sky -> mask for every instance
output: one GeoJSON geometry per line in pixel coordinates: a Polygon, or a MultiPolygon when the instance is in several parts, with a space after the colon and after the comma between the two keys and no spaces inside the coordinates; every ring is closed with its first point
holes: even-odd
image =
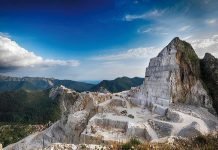
{"type": "Polygon", "coordinates": [[[145,69],[149,62],[150,58],[154,57],[175,37],[180,37],[180,39],[190,42],[201,59],[207,51],[218,58],[218,0],[130,0],[30,0],[0,0],[0,74],[14,76],[52,77],[59,79],[68,79],[80,81],[91,81],[107,79],[112,79],[123,76],[134,77],[144,77],[145,69]]]}

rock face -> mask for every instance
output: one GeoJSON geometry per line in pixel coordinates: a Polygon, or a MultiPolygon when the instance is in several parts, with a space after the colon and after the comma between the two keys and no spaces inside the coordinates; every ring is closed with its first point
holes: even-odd
{"type": "Polygon", "coordinates": [[[158,55],[157,57],[151,59],[149,65],[146,69],[145,77],[144,86],[142,86],[142,90],[144,94],[144,98],[141,102],[142,105],[154,105],[154,110],[158,113],[164,114],[165,108],[168,108],[171,103],[181,103],[192,104],[205,107],[210,109],[212,108],[212,104],[211,100],[203,86],[200,79],[200,65],[199,60],[196,54],[190,44],[184,41],[182,41],[178,38],[174,38],[158,55]]]}
{"type": "Polygon", "coordinates": [[[208,53],[206,53],[203,59],[200,60],[201,68],[201,77],[208,89],[209,93],[211,96],[213,100],[213,104],[216,111],[218,114],[218,59],[216,58],[212,55],[208,53]]]}

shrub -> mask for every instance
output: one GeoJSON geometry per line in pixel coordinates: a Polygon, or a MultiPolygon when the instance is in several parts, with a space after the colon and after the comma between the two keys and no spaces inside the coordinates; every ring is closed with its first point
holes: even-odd
{"type": "Polygon", "coordinates": [[[131,114],[129,114],[128,117],[133,119],[135,117],[131,114]]]}

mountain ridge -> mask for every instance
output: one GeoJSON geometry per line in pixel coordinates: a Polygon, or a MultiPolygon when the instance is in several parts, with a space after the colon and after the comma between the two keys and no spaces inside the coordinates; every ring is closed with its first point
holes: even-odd
{"type": "Polygon", "coordinates": [[[67,88],[73,89],[80,92],[88,90],[93,86],[95,85],[93,84],[78,81],[68,80],[60,80],[53,78],[35,77],[13,77],[0,75],[0,90],[1,92],[8,91],[20,90],[21,89],[34,91],[35,90],[43,90],[51,88],[55,86],[65,85],[67,88]]]}
{"type": "Polygon", "coordinates": [[[119,92],[127,90],[130,90],[132,86],[133,87],[141,85],[144,79],[145,78],[135,77],[131,78],[124,76],[123,77],[119,77],[113,80],[103,80],[98,84],[94,86],[89,90],[94,91],[100,91],[101,88],[103,88],[109,91],[109,92],[116,93],[114,92],[119,92]]]}

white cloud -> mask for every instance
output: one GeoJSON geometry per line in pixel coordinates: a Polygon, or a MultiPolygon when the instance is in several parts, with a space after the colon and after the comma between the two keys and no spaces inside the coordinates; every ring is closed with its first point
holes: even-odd
{"type": "Polygon", "coordinates": [[[91,59],[96,60],[113,61],[125,60],[132,59],[141,59],[139,58],[144,59],[148,57],[148,56],[151,57],[153,55],[157,54],[156,51],[157,53],[160,49],[152,47],[147,47],[145,48],[141,47],[143,48],[138,48],[130,49],[126,51],[120,53],[107,55],[99,56],[97,56],[91,59]]]}
{"type": "Polygon", "coordinates": [[[155,9],[155,10],[147,12],[142,14],[136,15],[127,14],[124,18],[125,21],[131,21],[141,19],[153,19],[151,18],[162,16],[162,14],[166,11],[164,10],[159,10],[155,9]]]}
{"type": "Polygon", "coordinates": [[[76,60],[70,60],[64,61],[66,60],[45,59],[40,56],[38,56],[32,52],[29,51],[25,49],[20,46],[14,41],[13,41],[7,37],[1,36],[0,34],[0,68],[6,68],[4,69],[11,68],[30,67],[42,67],[61,66],[78,66],[79,64],[80,63],[76,60]]]}
{"type": "Polygon", "coordinates": [[[191,38],[192,36],[193,35],[189,35],[181,38],[183,39],[181,40],[187,40],[191,38]]]}
{"type": "Polygon", "coordinates": [[[188,31],[186,30],[190,29],[191,26],[190,25],[186,25],[184,26],[178,29],[180,30],[177,31],[181,32],[188,31]]]}
{"type": "Polygon", "coordinates": [[[201,39],[194,40],[192,41],[192,45],[197,48],[207,48],[214,45],[218,44],[218,35],[213,35],[212,37],[201,39]]]}
{"type": "Polygon", "coordinates": [[[215,19],[210,19],[206,20],[206,23],[210,25],[212,25],[217,23],[217,20],[215,19]]]}
{"type": "Polygon", "coordinates": [[[4,32],[0,32],[0,36],[6,37],[9,38],[11,37],[9,33],[4,32]]]}
{"type": "Polygon", "coordinates": [[[200,57],[203,57],[206,52],[210,52],[211,53],[216,57],[218,57],[218,35],[216,34],[209,37],[200,39],[195,39],[190,41],[190,42],[200,57]]]}
{"type": "Polygon", "coordinates": [[[163,26],[158,26],[154,27],[147,27],[149,28],[145,27],[139,28],[137,32],[139,33],[143,33],[141,34],[145,33],[149,33],[161,35],[166,35],[170,34],[166,31],[168,31],[168,28],[163,26]]]}
{"type": "Polygon", "coordinates": [[[154,31],[154,29],[152,28],[149,28],[145,29],[139,29],[138,32],[141,33],[146,33],[154,31]]]}

